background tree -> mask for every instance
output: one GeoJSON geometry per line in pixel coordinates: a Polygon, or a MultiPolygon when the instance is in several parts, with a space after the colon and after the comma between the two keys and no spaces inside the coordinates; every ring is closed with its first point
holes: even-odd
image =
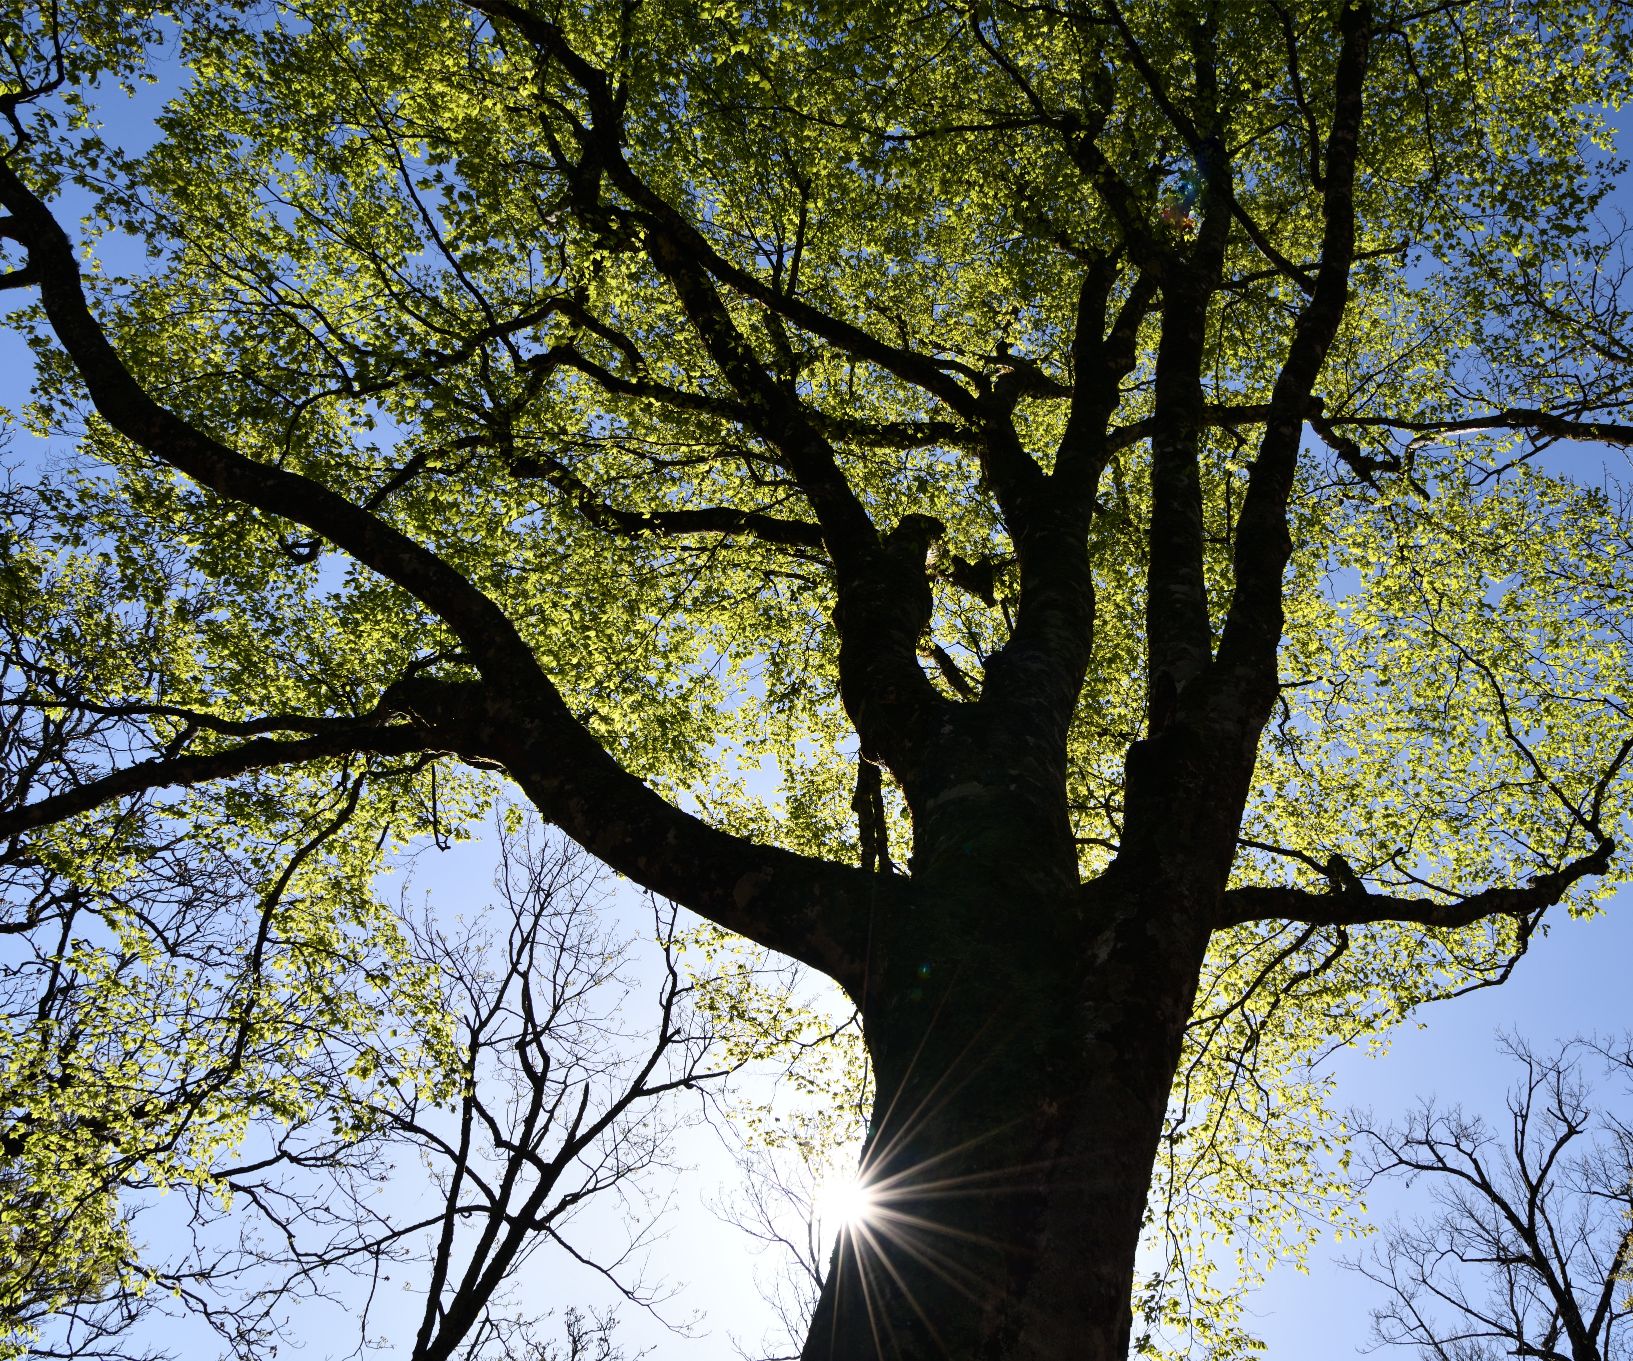
{"type": "MultiPolygon", "coordinates": [[[[641,1261],[660,1227],[654,1213],[613,1256],[576,1243],[575,1221],[599,1199],[641,1204],[681,1111],[661,1104],[666,1093],[699,1091],[724,1074],[709,1064],[711,1038],[692,1010],[673,952],[673,909],[657,913],[659,983],[642,989],[653,1023],[633,1030],[625,1013],[635,987],[630,946],[611,935],[587,858],[519,824],[499,834],[499,909],[401,913],[405,956],[442,1004],[432,1015],[451,1024],[451,1089],[427,1085],[399,1016],[382,1015],[361,1045],[309,1021],[310,1053],[261,1058],[251,1071],[275,1073],[287,1092],[304,1076],[308,1090],[268,1112],[239,1097],[233,1108],[235,1138],[201,1116],[215,1142],[179,1139],[157,1146],[174,1112],[133,1111],[126,1117],[150,1142],[133,1151],[101,1129],[71,1179],[19,1167],[10,1177],[24,1192],[7,1200],[14,1234],[3,1317],[11,1343],[38,1357],[169,1355],[158,1320],[197,1319],[232,1357],[267,1357],[335,1305],[346,1322],[319,1325],[331,1348],[353,1329],[352,1354],[382,1347],[415,1359],[613,1361],[613,1318],[570,1307],[562,1319],[518,1295],[521,1266],[545,1249],[569,1272],[601,1272],[632,1301],[651,1303],[641,1261]],[[186,1206],[168,1212],[186,1231],[143,1232],[160,1188],[179,1194],[186,1206]],[[98,1258],[79,1246],[101,1232],[110,1242],[98,1258]]],[[[46,1088],[73,1111],[124,1112],[61,1059],[46,1088]]],[[[171,1087],[146,1096],[195,1110],[218,1070],[197,1062],[171,1064],[171,1087]]],[[[159,1042],[197,1046],[206,1027],[198,1016],[158,1026],[159,1042]]],[[[217,930],[235,918],[230,897],[192,903],[217,930]]],[[[84,1067],[107,1057],[78,1035],[63,1050],[84,1067]]],[[[66,986],[49,999],[60,1015],[66,986]]]]}
{"type": "Polygon", "coordinates": [[[1509,1128],[1495,1131],[1479,1118],[1425,1104],[1399,1128],[1361,1128],[1361,1154],[1368,1178],[1399,1177],[1426,1185],[1438,1213],[1389,1230],[1385,1242],[1357,1268],[1389,1291],[1393,1299],[1374,1314],[1375,1335],[1383,1343],[1414,1347],[1433,1361],[1474,1361],[1508,1355],[1548,1361],[1610,1361],[1630,1355],[1627,1321],[1633,1313],[1628,1267],[1633,1264],[1633,1131],[1616,1107],[1627,1098],[1633,1057],[1624,1046],[1610,1052],[1575,1041],[1544,1057],[1520,1041],[1505,1037],[1503,1045],[1522,1071],[1508,1098],[1509,1128]]]}
{"type": "MultiPolygon", "coordinates": [[[[798,1355],[833,1265],[834,1252],[855,1251],[854,1237],[882,1231],[880,1188],[857,1180],[853,1151],[865,1135],[866,1096],[865,1071],[852,1068],[850,1084],[830,1073],[820,1089],[830,1100],[814,1110],[797,1108],[791,1113],[737,1112],[740,1133],[734,1151],[741,1184],[711,1208],[722,1219],[747,1235],[753,1246],[755,1284],[776,1322],[772,1330],[758,1339],[734,1329],[733,1342],[740,1357],[772,1361],[798,1355]],[[842,1100],[849,1084],[851,1101],[842,1100]]],[[[840,1050],[855,1056],[860,1044],[846,1044],[840,1050]]]]}
{"type": "MultiPolygon", "coordinates": [[[[1594,216],[1616,168],[1601,111],[1624,97],[1633,45],[1621,5],[1067,3],[707,5],[674,2],[177,5],[147,25],[93,1],[4,9],[9,144],[0,160],[0,243],[38,360],[37,429],[76,432],[76,453],[5,554],[7,613],[31,663],[5,672],[24,733],[0,834],[74,883],[136,875],[179,834],[198,864],[255,844],[258,893],[298,857],[297,945],[379,916],[370,876],[387,848],[473,817],[498,768],[546,818],[631,880],[835,980],[860,1010],[877,1094],[863,1165],[892,1229],[838,1260],[817,1304],[806,1356],[1126,1357],[1141,1230],[1181,1253],[1234,1216],[1275,1252],[1277,1215],[1250,1187],[1293,1188],[1319,1147],[1322,1092],[1301,1061],[1430,997],[1503,976],[1546,910],[1612,875],[1632,744],[1624,507],[1597,473],[1574,481],[1532,456],[1562,440],[1628,445],[1625,312],[1614,238],[1594,216]],[[99,129],[99,92],[137,79],[163,43],[178,75],[151,139],[99,129]],[[90,194],[89,246],[131,235],[152,254],[122,276],[77,252],[61,204],[90,194]],[[331,834],[309,824],[317,792],[358,810],[331,834]],[[1199,1228],[1162,1214],[1185,1193],[1199,1228]]],[[[1176,1323],[1219,1351],[1246,1345],[1217,1294],[1174,1294],[1159,1275],[1140,1299],[1142,1349],[1176,1323]]]]}

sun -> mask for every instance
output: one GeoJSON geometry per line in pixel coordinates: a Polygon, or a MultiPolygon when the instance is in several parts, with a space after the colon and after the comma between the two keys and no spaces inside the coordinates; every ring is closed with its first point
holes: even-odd
{"type": "Polygon", "coordinates": [[[839,1230],[857,1227],[870,1219],[878,1208],[877,1192],[855,1175],[837,1175],[825,1179],[817,1191],[815,1206],[821,1222],[839,1230]]]}

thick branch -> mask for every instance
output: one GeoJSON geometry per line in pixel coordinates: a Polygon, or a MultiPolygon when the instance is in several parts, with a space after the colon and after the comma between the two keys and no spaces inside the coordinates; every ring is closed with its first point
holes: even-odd
{"type": "Polygon", "coordinates": [[[1452,420],[1424,421],[1393,417],[1340,417],[1337,424],[1394,430],[1415,435],[1412,445],[1417,447],[1434,442],[1438,437],[1495,430],[1527,432],[1544,438],[1603,443],[1621,447],[1633,447],[1633,425],[1565,416],[1537,409],[1511,407],[1495,411],[1452,420]]]}
{"type": "Polygon", "coordinates": [[[1341,891],[1322,893],[1293,887],[1245,886],[1224,893],[1215,929],[1257,920],[1288,920],[1320,925],[1350,926],[1387,921],[1415,923],[1434,928],[1460,928],[1489,917],[1525,918],[1559,902],[1568,890],[1581,879],[1606,873],[1616,845],[1607,838],[1592,851],[1519,887],[1493,887],[1451,902],[1370,892],[1352,877],[1341,891]]]}
{"type": "Polygon", "coordinates": [[[1162,331],[1155,368],[1155,410],[1151,440],[1151,500],[1146,609],[1150,729],[1154,736],[1173,711],[1173,696],[1203,670],[1209,660],[1212,640],[1204,565],[1205,532],[1199,456],[1204,407],[1200,377],[1204,351],[1208,290],[1188,275],[1164,284],[1162,331]]]}
{"type": "Polygon", "coordinates": [[[1023,370],[1010,369],[1001,373],[988,394],[981,399],[982,417],[974,446],[980,458],[983,471],[1005,520],[1013,534],[1024,535],[1028,529],[1033,503],[1047,485],[1042,469],[1021,441],[1014,419],[1015,408],[1024,387],[1018,380],[1023,370]]]}
{"type": "Polygon", "coordinates": [[[539,52],[560,65],[583,92],[592,113],[592,125],[584,129],[609,179],[698,265],[721,282],[797,326],[925,391],[968,420],[977,417],[975,395],[953,378],[941,362],[906,347],[893,346],[860,327],[835,316],[720,255],[704,236],[646,183],[626,161],[618,135],[622,109],[606,73],[573,49],[559,27],[510,0],[463,0],[471,10],[514,26],[539,52]]]}
{"type": "Polygon", "coordinates": [[[1202,176],[1201,215],[1196,240],[1182,264],[1173,265],[1162,282],[1162,328],[1155,361],[1153,400],[1156,419],[1151,441],[1151,502],[1146,604],[1149,726],[1155,736],[1172,713],[1174,697],[1205,669],[1211,657],[1212,639],[1205,571],[1205,535],[1199,457],[1205,410],[1202,376],[1206,353],[1209,304],[1221,278],[1229,235],[1233,171],[1221,136],[1213,20],[1194,25],[1191,40],[1199,127],[1193,131],[1193,153],[1202,176]]]}
{"type": "MultiPolygon", "coordinates": [[[[28,250],[30,267],[38,270],[43,311],[104,420],[138,446],[223,497],[303,525],[413,596],[451,627],[484,682],[457,687],[459,702],[437,716],[463,732],[462,753],[503,763],[547,817],[621,873],[725,926],[823,970],[847,985],[861,986],[855,954],[865,937],[865,914],[875,902],[872,875],[735,838],[672,806],[614,760],[569,709],[504,611],[447,562],[394,527],[301,474],[255,462],[220,443],[155,402],[120,358],[88,307],[71,243],[48,209],[0,157],[0,203],[9,213],[8,232],[28,250]]],[[[431,679],[415,681],[422,695],[435,698],[431,679]]],[[[914,662],[913,669],[926,689],[935,693],[914,662]]]]}
{"type": "Polygon", "coordinates": [[[840,468],[832,448],[810,424],[797,398],[770,378],[725,309],[708,274],[690,256],[683,245],[690,230],[670,225],[649,232],[648,249],[655,266],[668,278],[698,334],[748,410],[750,425],[780,454],[815,511],[835,572],[837,603],[834,618],[840,637],[840,679],[846,707],[865,746],[865,755],[884,758],[901,775],[916,758],[928,720],[946,705],[917,662],[917,643],[930,614],[926,567],[930,538],[904,522],[882,539],[840,468]]]}
{"type": "Polygon", "coordinates": [[[360,725],[300,738],[260,738],[217,752],[156,758],[119,769],[97,779],[0,814],[0,838],[8,838],[62,821],[125,797],[164,788],[185,787],[251,772],[361,752],[396,755],[437,748],[435,735],[412,724],[360,725]]]}
{"type": "Polygon", "coordinates": [[[357,507],[322,484],[282,468],[260,464],[232,450],[155,402],[122,361],[87,305],[72,244],[48,209],[0,158],[0,201],[11,213],[16,232],[40,278],[41,301],[49,323],[85,385],[99,414],[121,435],[210,490],[311,529],[415,597],[448,623],[475,657],[531,662],[531,654],[501,609],[444,560],[377,517],[357,507]]]}
{"type": "MultiPolygon", "coordinates": [[[[787,294],[723,260],[691,221],[642,179],[625,160],[621,106],[607,74],[572,48],[558,27],[505,0],[472,0],[472,8],[515,25],[545,60],[559,65],[583,93],[591,118],[578,131],[589,158],[640,211],[648,259],[673,290],[693,330],[741,404],[745,423],[777,453],[811,506],[835,569],[842,694],[867,756],[886,759],[899,774],[916,760],[927,731],[948,705],[917,664],[917,642],[930,614],[926,558],[931,536],[921,533],[923,517],[908,517],[887,535],[881,535],[844,474],[832,445],[815,426],[797,394],[766,367],[719,294],[721,281],[800,324],[787,294]]],[[[952,389],[959,411],[983,418],[986,413],[932,361],[902,351],[892,361],[952,389]]],[[[865,350],[871,339],[856,332],[865,350]]]]}
{"type": "Polygon", "coordinates": [[[1236,196],[1228,176],[1222,173],[1222,158],[1216,160],[1208,139],[1194,121],[1171,97],[1161,77],[1140,45],[1117,5],[1111,2],[1108,12],[1121,37],[1131,63],[1140,74],[1155,103],[1184,141],[1204,174],[1219,177],[1218,189],[1231,214],[1255,246],[1277,271],[1307,294],[1312,288],[1308,272],[1287,259],[1274,245],[1236,196]]]}
{"type": "Polygon", "coordinates": [[[825,541],[843,578],[849,564],[857,566],[876,549],[878,537],[870,518],[844,477],[829,445],[812,426],[796,397],[771,378],[728,312],[707,275],[681,246],[679,230],[670,223],[648,234],[648,252],[655,266],[670,282],[697,334],[744,406],[746,423],[780,454],[817,515],[825,541]]]}
{"type": "MultiPolygon", "coordinates": [[[[1117,281],[1120,253],[1090,259],[1080,282],[1071,350],[1072,367],[1068,416],[1050,475],[1029,488],[1016,507],[1005,506],[1006,518],[1016,543],[1021,576],[1018,621],[1008,646],[988,663],[988,693],[997,698],[1019,698],[1040,709],[1045,722],[1065,731],[1093,648],[1095,593],[1087,546],[1098,481],[1112,452],[1109,423],[1121,400],[1121,384],[1138,362],[1138,333],[1157,296],[1158,271],[1142,267],[1108,327],[1108,313],[1117,281]]],[[[1010,74],[1044,116],[1041,99],[1013,69],[1010,74]]],[[[1092,162],[1092,131],[1086,131],[1076,154],[1092,162]]],[[[993,57],[1003,62],[1002,52],[982,37],[993,57]]]]}
{"type": "Polygon", "coordinates": [[[1311,297],[1299,315],[1273,394],[1265,432],[1251,474],[1236,532],[1233,593],[1217,653],[1220,683],[1233,691],[1243,719],[1257,733],[1275,696],[1276,656],[1283,626],[1282,581],[1293,548],[1286,521],[1304,420],[1309,412],[1313,388],[1345,312],[1355,240],[1355,183],[1371,31],[1370,6],[1364,2],[1344,9],[1339,21],[1342,43],[1334,78],[1334,118],[1327,142],[1322,207],[1324,224],[1321,260],[1311,297]]]}
{"type": "MultiPolygon", "coordinates": [[[[739,425],[747,424],[747,410],[736,400],[659,383],[643,372],[633,377],[614,371],[586,356],[573,344],[559,344],[528,361],[534,375],[540,379],[559,367],[568,367],[591,379],[606,392],[650,402],[676,410],[709,414],[739,425]]],[[[803,412],[815,430],[829,440],[876,449],[906,450],[933,447],[978,447],[980,437],[964,423],[941,419],[871,420],[829,413],[807,407],[803,412]]],[[[645,364],[638,353],[632,351],[635,362],[645,364]]]]}
{"type": "Polygon", "coordinates": [[[745,535],[776,546],[822,550],[824,542],[820,527],[812,522],[775,516],[766,512],[725,507],[632,510],[611,505],[600,498],[562,461],[545,455],[518,455],[511,460],[510,469],[517,477],[540,477],[562,492],[589,523],[610,532],[631,537],[651,535],[680,536],[695,534],[745,535]]]}
{"type": "Polygon", "coordinates": [[[1136,277],[1108,332],[1104,327],[1116,271],[1113,260],[1101,260],[1090,266],[1080,284],[1072,346],[1072,399],[1050,481],[1065,495],[1092,497],[1097,481],[1113,448],[1109,423],[1121,401],[1121,384],[1138,362],[1137,334],[1158,293],[1155,278],[1144,272],[1136,277]]]}

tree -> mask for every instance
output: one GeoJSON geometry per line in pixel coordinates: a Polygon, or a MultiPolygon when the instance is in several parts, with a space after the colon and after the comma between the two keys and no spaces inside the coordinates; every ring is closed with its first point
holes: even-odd
{"type": "MultiPolygon", "coordinates": [[[[103,1130],[73,1177],[17,1176],[0,1343],[40,1358],[171,1354],[148,1351],[159,1320],[197,1319],[233,1358],[272,1356],[317,1304],[338,1302],[344,1320],[322,1328],[330,1346],[354,1329],[350,1355],[385,1346],[416,1361],[505,1361],[515,1358],[615,1361],[612,1317],[568,1307],[558,1325],[515,1296],[518,1268],[543,1247],[605,1275],[633,1301],[650,1301],[637,1269],[649,1222],[615,1258],[584,1250],[573,1224],[588,1204],[615,1194],[637,1204],[677,1117],[659,1110],[665,1094],[700,1091],[723,1076],[675,961],[672,907],[653,923],[664,946],[649,1033],[628,1030],[631,951],[598,919],[604,898],[584,857],[519,825],[499,833],[498,910],[402,912],[407,957],[431,976],[452,1030],[457,1082],[451,1094],[428,1082],[414,1042],[382,1016],[367,1036],[329,1033],[299,1069],[285,1057],[243,1067],[285,1080],[279,1120],[255,1119],[252,1096],[237,1098],[239,1121],[258,1125],[249,1141],[157,1141],[179,1117],[146,1113],[134,1121],[149,1140],[132,1149],[123,1130],[103,1130]],[[144,1244],[136,1220],[159,1208],[150,1192],[167,1187],[181,1198],[189,1231],[144,1244]],[[79,1243],[87,1227],[112,1231],[97,1278],[86,1280],[79,1243]],[[81,1278],[63,1280],[66,1262],[81,1278]]],[[[184,1062],[171,1065],[171,1087],[148,1098],[193,1111],[220,1068],[184,1062]]],[[[204,903],[217,926],[232,921],[231,900],[204,903]]],[[[61,1013],[69,986],[48,999],[61,1013]]]]}
{"type": "MultiPolygon", "coordinates": [[[[1131,3],[554,4],[549,0],[173,7],[146,25],[90,0],[7,10],[0,236],[39,364],[36,428],[78,432],[76,461],[45,487],[45,531],[7,542],[7,615],[37,660],[7,670],[8,703],[31,734],[0,824],[16,854],[117,878],[183,831],[201,856],[240,833],[290,844],[312,787],[350,779],[365,815],[308,859],[303,930],[364,901],[379,848],[460,825],[502,775],[549,821],[634,882],[838,982],[861,1012],[877,1094],[862,1166],[894,1231],[838,1258],[818,1301],[805,1356],[1126,1357],[1141,1224],[1186,1187],[1262,1226],[1251,1185],[1285,1183],[1321,1136],[1285,1128],[1282,1069],[1430,997],[1501,977],[1554,904],[1586,904],[1614,875],[1630,753],[1626,517],[1614,482],[1565,475],[1576,443],[1626,447],[1629,339],[1617,232],[1597,215],[1617,168],[1603,114],[1625,96],[1633,40],[1619,4],[1131,3]],[[179,73],[151,140],[96,120],[161,46],[179,73]],[[61,217],[84,201],[110,266],[80,255],[61,217]],[[151,257],[117,274],[124,237],[151,257]]],[[[1153,1327],[1177,1307],[1159,1284],[1140,1304],[1153,1327]]]]}
{"type": "Polygon", "coordinates": [[[1612,1361],[1630,1354],[1625,1324],[1633,1311],[1628,1271],[1633,1262],[1633,1133],[1598,1079],[1610,1075],[1626,1083],[1633,1054],[1590,1049],[1577,1041],[1541,1057],[1520,1041],[1505,1037],[1503,1047],[1519,1064],[1522,1076],[1508,1095],[1509,1129],[1495,1133],[1479,1118],[1425,1104],[1400,1127],[1362,1132],[1368,1175],[1428,1179],[1437,1216],[1392,1228],[1383,1247],[1357,1267],[1394,1297],[1373,1315],[1379,1341],[1414,1347],[1429,1361],[1474,1361],[1502,1356],[1534,1357],[1549,1361],[1612,1361]]]}

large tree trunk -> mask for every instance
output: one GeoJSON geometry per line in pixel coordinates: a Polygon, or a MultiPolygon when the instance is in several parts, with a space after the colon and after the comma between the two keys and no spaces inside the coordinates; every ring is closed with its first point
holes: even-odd
{"type": "Polygon", "coordinates": [[[1207,936],[1190,904],[1174,901],[1171,884],[1120,884],[1115,874],[1087,890],[1062,884],[1043,894],[1037,858],[1012,852],[1007,857],[956,853],[915,880],[918,921],[881,923],[864,1013],[879,1089],[863,1163],[876,1203],[866,1220],[843,1235],[803,1353],[804,1361],[954,1358],[987,1361],[1127,1361],[1135,1255],[1150,1175],[1207,936]]]}

